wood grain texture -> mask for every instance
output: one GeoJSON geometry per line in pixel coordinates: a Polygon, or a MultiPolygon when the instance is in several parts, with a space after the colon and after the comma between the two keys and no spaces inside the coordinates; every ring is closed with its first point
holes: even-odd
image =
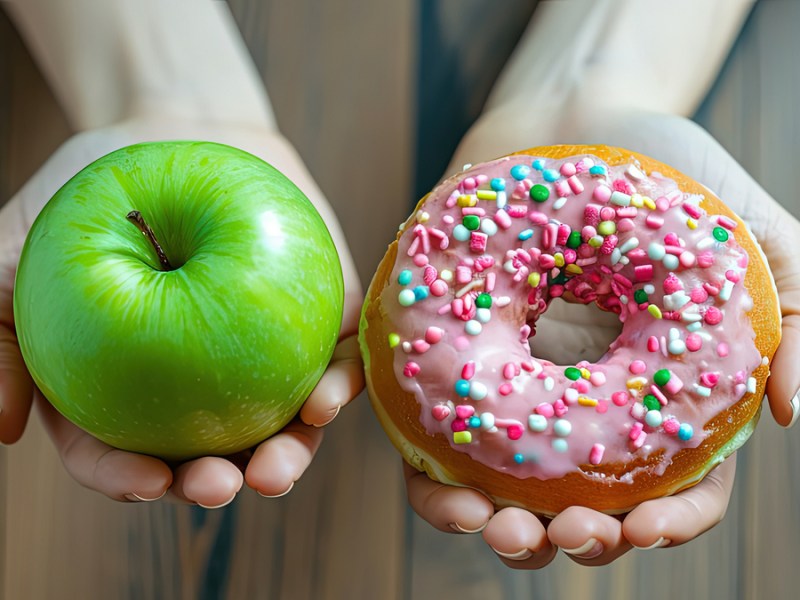
{"type": "MultiPolygon", "coordinates": [[[[289,496],[271,501],[246,492],[231,506],[213,512],[163,503],[132,505],[116,504],[78,487],[66,474],[36,421],[20,444],[0,450],[0,600],[99,598],[332,598],[458,598],[637,599],[642,598],[791,599],[800,542],[800,428],[786,433],[765,418],[740,456],[738,479],[726,519],[720,526],[684,547],[655,551],[633,551],[608,568],[584,569],[560,555],[550,567],[538,573],[519,573],[505,568],[478,536],[455,536],[437,532],[407,509],[397,457],[362,397],[333,423],[315,463],[289,496]]],[[[413,201],[416,46],[416,2],[344,2],[230,0],[232,10],[267,86],[282,130],[295,145],[338,213],[355,255],[362,280],[366,282],[413,201]]],[[[800,216],[800,171],[794,165],[800,122],[796,109],[800,80],[795,58],[800,52],[800,4],[794,0],[762,0],[757,7],[711,95],[697,117],[770,192],[800,216]]],[[[6,200],[69,132],[56,104],[7,21],[0,15],[0,202],[6,200]]]]}

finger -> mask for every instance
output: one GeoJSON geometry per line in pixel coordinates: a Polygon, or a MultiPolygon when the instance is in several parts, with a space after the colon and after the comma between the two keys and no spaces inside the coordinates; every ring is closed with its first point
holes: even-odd
{"type": "Polygon", "coordinates": [[[766,390],[771,413],[778,424],[788,428],[795,424],[800,414],[800,371],[797,367],[797,358],[800,354],[800,315],[792,315],[783,317],[782,326],[782,339],[771,365],[771,373],[766,390]]]}
{"type": "Polygon", "coordinates": [[[691,540],[710,529],[721,521],[727,509],[735,474],[735,454],[712,471],[697,485],[676,495],[646,502],[640,505],[627,515],[622,524],[623,535],[636,547],[646,549],[669,546],[676,546],[691,540]]]}
{"type": "Polygon", "coordinates": [[[25,428],[28,418],[33,397],[34,386],[31,378],[25,366],[12,328],[7,324],[0,323],[0,442],[7,444],[17,442],[25,428]]]}
{"type": "Polygon", "coordinates": [[[219,457],[203,457],[182,464],[175,471],[173,487],[169,490],[171,495],[181,501],[198,505],[204,508],[214,509],[223,507],[231,503],[243,485],[243,475],[237,466],[227,459],[219,457]]]}
{"type": "Polygon", "coordinates": [[[364,388],[364,373],[359,350],[357,336],[350,336],[340,341],[337,345],[330,364],[320,380],[304,404],[300,412],[300,418],[304,423],[320,427],[326,425],[334,419],[341,408],[350,402],[364,388]]]}
{"type": "Polygon", "coordinates": [[[487,525],[494,512],[493,503],[485,496],[476,490],[451,486],[432,481],[424,472],[418,471],[404,462],[404,472],[409,503],[419,516],[441,531],[463,533],[476,533],[482,531],[487,525]]]}
{"type": "Polygon", "coordinates": [[[278,497],[287,494],[309,466],[319,447],[323,437],[323,430],[294,421],[276,435],[262,443],[256,450],[245,471],[245,480],[249,486],[265,497],[278,497]]]}
{"type": "Polygon", "coordinates": [[[98,440],[68,421],[55,410],[41,395],[36,394],[36,404],[44,426],[55,446],[68,473],[80,484],[118,501],[151,501],[163,497],[172,482],[172,472],[165,463],[153,457],[118,450],[98,440]]]}
{"type": "Polygon", "coordinates": [[[484,539],[495,552],[504,564],[512,568],[521,569],[539,569],[550,563],[557,553],[557,548],[551,544],[544,526],[536,516],[527,511],[517,508],[504,508],[496,513],[490,520],[482,534],[484,539]]]}
{"type": "Polygon", "coordinates": [[[585,507],[574,506],[566,509],[555,517],[547,530],[550,541],[577,563],[589,566],[598,566],[608,564],[621,556],[631,548],[631,544],[623,535],[621,522],[616,518],[585,507]]]}

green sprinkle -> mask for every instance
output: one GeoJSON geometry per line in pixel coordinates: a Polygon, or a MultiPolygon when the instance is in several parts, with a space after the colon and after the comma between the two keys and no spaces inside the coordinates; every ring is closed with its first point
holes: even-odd
{"type": "Polygon", "coordinates": [[[400,336],[396,333],[390,333],[388,336],[388,341],[390,348],[394,348],[398,346],[400,342],[400,336]]]}
{"type": "Polygon", "coordinates": [[[463,224],[468,230],[473,231],[477,230],[480,226],[480,218],[476,215],[468,215],[463,218],[463,224]]]}
{"type": "Polygon", "coordinates": [[[715,227],[712,232],[713,236],[717,241],[722,242],[726,242],[729,238],[729,234],[724,228],[720,227],[715,227]]]}
{"type": "Polygon", "coordinates": [[[398,277],[398,283],[404,286],[409,284],[412,280],[412,272],[406,269],[401,272],[398,277]]]}
{"type": "Polygon", "coordinates": [[[547,187],[541,184],[536,184],[531,188],[529,193],[530,197],[533,201],[541,203],[546,201],[549,197],[550,193],[547,187]]]}
{"type": "Polygon", "coordinates": [[[654,304],[650,304],[647,308],[649,313],[655,318],[657,319],[661,319],[663,315],[659,307],[654,304]]]}
{"type": "Polygon", "coordinates": [[[604,236],[608,236],[616,233],[617,227],[615,221],[603,221],[598,224],[597,231],[600,234],[604,236]]]}
{"type": "Polygon", "coordinates": [[[480,293],[476,299],[476,304],[478,308],[491,308],[492,304],[492,298],[489,294],[485,293],[480,293]]]}
{"type": "Polygon", "coordinates": [[[643,402],[644,406],[649,410],[660,410],[661,406],[659,401],[653,394],[648,394],[644,396],[643,402]]]}
{"type": "Polygon", "coordinates": [[[577,231],[572,231],[569,235],[567,242],[567,246],[573,249],[577,249],[580,245],[582,241],[581,236],[581,232],[577,231]]]}
{"type": "Polygon", "coordinates": [[[647,293],[643,289],[639,289],[634,292],[634,299],[637,304],[642,304],[648,302],[649,297],[647,293]]]}
{"type": "Polygon", "coordinates": [[[667,369],[660,369],[654,373],[653,379],[656,384],[661,387],[667,384],[671,378],[671,372],[667,369]]]}
{"type": "Polygon", "coordinates": [[[579,380],[581,376],[580,370],[575,367],[567,367],[564,372],[565,376],[569,379],[574,381],[579,380]]]}

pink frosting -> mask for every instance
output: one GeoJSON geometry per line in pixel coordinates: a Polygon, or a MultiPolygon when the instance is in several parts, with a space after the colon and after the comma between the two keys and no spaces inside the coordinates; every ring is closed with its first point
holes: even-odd
{"type": "Polygon", "coordinates": [[[394,344],[394,369],[401,388],[415,395],[420,407],[419,419],[429,434],[444,433],[453,448],[492,468],[518,477],[557,478],[590,464],[626,463],[662,451],[657,471],[662,473],[678,450],[697,446],[710,432],[704,429],[709,420],[739,400],[755,384],[750,375],[761,362],[747,313],[753,304],[743,284],[748,257],[730,233],[737,223],[699,208],[701,197],[680,191],[675,182],[656,173],[644,174],[636,163],[611,168],[594,156],[576,156],[560,160],[515,156],[472,167],[437,187],[403,231],[390,283],[381,294],[394,344]],[[535,322],[557,296],[618,313],[623,331],[599,362],[560,366],[532,356],[528,340],[535,332],[535,322]]]}

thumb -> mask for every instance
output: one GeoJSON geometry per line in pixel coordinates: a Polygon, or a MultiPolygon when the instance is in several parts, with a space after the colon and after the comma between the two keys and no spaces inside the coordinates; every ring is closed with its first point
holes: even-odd
{"type": "Polygon", "coordinates": [[[0,318],[0,442],[7,444],[16,442],[22,434],[26,425],[31,405],[34,389],[32,380],[24,364],[13,328],[10,323],[6,322],[3,314],[0,318]]]}

